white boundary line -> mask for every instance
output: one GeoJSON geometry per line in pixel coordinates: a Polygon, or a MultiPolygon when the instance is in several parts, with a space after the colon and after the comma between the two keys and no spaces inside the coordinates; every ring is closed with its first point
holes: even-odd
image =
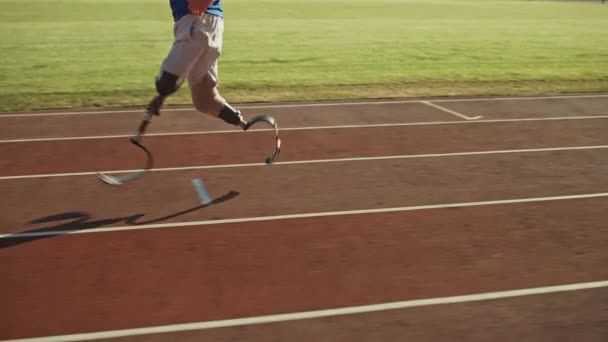
{"type": "Polygon", "coordinates": [[[429,298],[359,306],[337,308],[304,312],[299,312],[213,321],[178,324],[140,328],[104,331],[67,335],[7,340],[3,342],[63,342],[80,341],[155,334],[244,326],[301,320],[350,315],[429,306],[469,303],[469,302],[490,301],[502,299],[587,290],[599,289],[608,287],[608,280],[600,281],[549,286],[480,293],[446,297],[429,298]]]}
{"type": "MultiPolygon", "coordinates": [[[[250,105],[238,106],[242,109],[261,109],[284,108],[302,108],[317,107],[340,106],[377,105],[419,103],[423,101],[431,101],[437,103],[464,102],[477,102],[519,100],[567,99],[580,98],[603,98],[608,97],[608,94],[589,94],[585,95],[570,95],[548,96],[524,97],[503,97],[485,98],[429,99],[381,101],[340,102],[323,102],[317,103],[283,104],[257,105],[250,105]]],[[[4,114],[0,113],[0,118],[5,117],[49,116],[66,115],[108,114],[127,113],[143,113],[143,109],[126,110],[84,111],[75,111],[30,113],[16,114],[4,114]]],[[[171,111],[175,112],[184,111],[195,111],[195,108],[167,108],[166,111],[171,111]]]]}
{"type": "MultiPolygon", "coordinates": [[[[592,145],[590,146],[582,146],[560,147],[524,149],[457,152],[425,154],[399,155],[368,157],[337,158],[333,159],[306,160],[286,161],[274,163],[270,166],[265,163],[221,164],[223,165],[206,165],[151,169],[147,172],[163,172],[230,168],[253,167],[259,166],[268,167],[274,167],[284,165],[311,164],[329,163],[371,161],[403,159],[430,158],[485,155],[506,154],[534,153],[585,150],[592,150],[607,149],[608,145],[592,145]]],[[[41,178],[81,176],[97,175],[99,173],[111,174],[128,173],[139,171],[142,169],[134,169],[132,170],[116,170],[47,174],[22,175],[12,176],[1,176],[0,180],[13,180],[18,179],[41,178]]]]}
{"type": "Polygon", "coordinates": [[[428,101],[421,101],[421,103],[433,108],[437,109],[443,112],[453,115],[462,119],[469,120],[477,120],[482,118],[482,116],[479,116],[471,117],[458,112],[441,106],[428,101]]]}
{"type": "MultiPolygon", "coordinates": [[[[325,126],[286,127],[280,129],[282,131],[322,130],[337,129],[370,128],[395,127],[443,125],[485,123],[502,123],[523,122],[546,121],[565,121],[584,120],[607,119],[608,115],[595,115],[591,116],[555,117],[537,118],[492,119],[471,121],[441,121],[419,122],[386,123],[378,124],[345,125],[325,126]]],[[[0,140],[0,143],[44,142],[53,141],[87,140],[98,139],[114,139],[131,137],[132,135],[123,135],[78,136],[70,137],[57,137],[41,138],[0,140]]],[[[243,132],[238,130],[218,130],[214,131],[201,131],[179,132],[153,133],[148,133],[145,135],[149,137],[199,135],[214,134],[243,134],[243,132]]],[[[253,128],[248,132],[262,132],[275,131],[272,129],[263,129],[253,128]]]]}
{"type": "Polygon", "coordinates": [[[385,208],[339,211],[310,213],[253,217],[215,220],[179,222],[156,224],[135,225],[77,230],[49,231],[25,233],[1,234],[0,239],[23,238],[75,234],[87,234],[139,230],[170,228],[215,225],[254,222],[264,222],[269,221],[314,218],[334,216],[346,216],[366,214],[374,214],[439,209],[472,207],[498,205],[527,203],[557,201],[608,197],[608,192],[603,193],[598,193],[530,198],[510,199],[489,201],[454,203],[385,208]]]}

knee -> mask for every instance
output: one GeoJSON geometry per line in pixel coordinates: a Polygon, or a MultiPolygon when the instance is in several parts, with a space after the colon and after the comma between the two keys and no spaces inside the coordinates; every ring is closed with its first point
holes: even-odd
{"type": "Polygon", "coordinates": [[[176,92],[180,87],[182,82],[180,82],[179,77],[168,72],[162,71],[160,75],[156,79],[155,83],[158,94],[164,97],[168,96],[176,92]]]}

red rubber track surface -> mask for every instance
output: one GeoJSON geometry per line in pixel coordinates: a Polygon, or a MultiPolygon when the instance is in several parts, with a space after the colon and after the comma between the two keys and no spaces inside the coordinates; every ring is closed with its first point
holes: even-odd
{"type": "MultiPolygon", "coordinates": [[[[286,148],[280,160],[301,164],[237,165],[260,162],[272,149],[272,132],[244,132],[178,135],[191,125],[200,125],[195,130],[232,130],[215,121],[188,111],[167,111],[152,124],[158,131],[177,134],[144,138],[156,158],[156,168],[236,164],[231,167],[151,172],[125,187],[109,187],[90,174],[55,176],[51,174],[141,168],[142,159],[124,138],[0,142],[0,215],[0,303],[0,340],[106,331],[279,314],[421,299],[608,280],[608,197],[548,200],[557,196],[608,193],[608,121],[604,118],[541,121],[469,122],[421,103],[252,109],[250,113],[274,115],[288,127],[413,123],[417,125],[286,130],[281,133],[286,148]],[[415,206],[526,199],[534,202],[424,209],[415,206]],[[202,207],[190,181],[203,178],[208,193],[219,202],[202,207]],[[326,212],[324,216],[251,221],[246,218],[326,212]],[[403,207],[397,212],[336,215],[341,211],[390,208],[403,207]],[[79,233],[23,237],[18,235],[63,230],[79,233]],[[365,160],[361,157],[401,156],[383,160],[365,160]],[[243,222],[207,224],[222,219],[237,219],[243,222]],[[353,158],[347,161],[318,162],[318,159],[353,158]],[[565,148],[558,151],[524,151],[544,148],[565,148]]],[[[346,341],[431,340],[472,341],[551,340],[604,341],[608,336],[608,291],[601,289],[423,307],[239,327],[122,337],[107,341],[346,341]]],[[[137,113],[111,114],[4,117],[15,126],[1,140],[128,134],[138,119],[137,113]],[[57,129],[44,131],[44,124],[57,129]]],[[[604,115],[597,110],[608,105],[608,98],[569,99],[441,102],[440,106],[471,116],[482,115],[487,119],[604,115]]]]}

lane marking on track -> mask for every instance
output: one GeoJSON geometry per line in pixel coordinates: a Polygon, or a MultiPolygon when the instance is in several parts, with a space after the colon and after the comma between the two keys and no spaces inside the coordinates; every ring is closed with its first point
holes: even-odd
{"type": "MultiPolygon", "coordinates": [[[[607,98],[608,94],[582,94],[580,95],[539,96],[521,97],[501,97],[479,98],[456,98],[416,100],[369,101],[349,102],[333,102],[282,104],[256,105],[248,105],[238,106],[242,109],[303,108],[314,107],[347,106],[370,105],[412,104],[419,103],[423,101],[431,101],[437,103],[466,102],[510,101],[543,100],[575,99],[584,98],[607,98]]],[[[70,115],[85,115],[108,114],[131,113],[143,113],[143,109],[126,109],[123,110],[85,111],[44,112],[38,113],[6,114],[0,114],[0,118],[5,117],[22,117],[70,115]]],[[[167,112],[196,111],[194,108],[175,108],[164,110],[167,112]]]]}
{"type": "Polygon", "coordinates": [[[428,101],[422,101],[421,103],[444,112],[466,120],[478,120],[482,118],[482,116],[479,116],[471,117],[461,113],[444,107],[433,103],[428,101]]]}
{"type": "MultiPolygon", "coordinates": [[[[382,156],[370,157],[360,157],[308,160],[282,161],[274,163],[270,166],[265,163],[250,163],[232,164],[191,166],[164,168],[157,168],[149,169],[148,172],[165,172],[230,168],[254,167],[272,167],[305,164],[317,164],[347,162],[357,162],[406,159],[454,157],[465,156],[490,155],[536,153],[570,151],[593,150],[598,150],[607,149],[608,145],[593,145],[591,146],[577,146],[525,149],[501,150],[477,151],[422,154],[382,156]]],[[[113,170],[65,173],[38,174],[28,175],[0,176],[0,180],[14,180],[19,179],[42,178],[84,176],[91,176],[100,173],[111,174],[130,173],[142,170],[140,169],[133,169],[131,170],[113,170]]]]}
{"type": "MultiPolygon", "coordinates": [[[[459,121],[441,121],[419,122],[385,123],[380,124],[340,125],[318,126],[290,127],[281,128],[281,131],[295,131],[318,130],[371,128],[396,127],[419,126],[451,125],[464,124],[506,123],[545,121],[565,121],[586,120],[607,119],[608,115],[595,115],[591,116],[559,117],[534,118],[500,119],[475,120],[459,121]]],[[[123,135],[78,136],[70,137],[55,137],[41,138],[0,140],[0,143],[46,142],[53,141],[87,140],[98,139],[110,139],[127,138],[132,136],[132,134],[125,134],[123,135]]],[[[215,134],[244,134],[239,130],[216,130],[214,131],[195,131],[185,132],[147,133],[145,137],[181,136],[215,134]]],[[[267,132],[274,131],[274,129],[258,128],[252,128],[249,132],[267,132]]]]}
{"type": "Polygon", "coordinates": [[[200,330],[245,326],[311,319],[369,313],[429,306],[456,304],[485,301],[491,301],[503,299],[577,291],[608,288],[608,280],[600,281],[518,289],[504,291],[488,292],[454,296],[410,300],[368,305],[336,308],[303,312],[299,312],[213,321],[177,324],[129,329],[103,331],[77,334],[5,340],[4,342],[65,342],[115,338],[120,337],[200,330]]]}
{"type": "Polygon", "coordinates": [[[254,222],[261,222],[283,220],[356,215],[428,210],[435,209],[458,208],[498,205],[555,201],[582,199],[601,198],[608,197],[608,192],[603,193],[594,193],[530,198],[508,199],[489,201],[454,203],[423,205],[386,208],[365,209],[359,210],[337,211],[280,215],[227,219],[179,222],[171,223],[155,224],[135,225],[79,230],[46,231],[40,232],[5,234],[0,234],[0,239],[23,238],[75,234],[82,234],[103,233],[124,231],[169,228],[200,226],[254,222]]]}

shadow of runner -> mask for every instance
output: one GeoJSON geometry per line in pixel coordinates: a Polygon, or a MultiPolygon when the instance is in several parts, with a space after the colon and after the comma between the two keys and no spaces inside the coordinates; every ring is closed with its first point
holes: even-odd
{"type": "Polygon", "coordinates": [[[64,235],[78,231],[100,228],[123,222],[128,225],[143,225],[157,223],[175,218],[207,207],[225,202],[237,197],[240,193],[233,190],[222,196],[215,199],[208,204],[196,206],[170,215],[145,221],[137,222],[146,214],[136,214],[126,217],[121,217],[92,220],[92,214],[81,212],[67,212],[32,220],[29,224],[42,224],[70,220],[65,222],[53,226],[24,231],[0,238],[0,249],[8,248],[25,243],[59,235],[64,235]]]}
{"type": "MultiPolygon", "coordinates": [[[[48,227],[42,228],[15,233],[14,236],[9,235],[0,239],[0,249],[6,248],[33,241],[58,235],[63,235],[75,231],[91,229],[107,226],[132,219],[123,217],[94,220],[90,220],[92,216],[90,214],[81,212],[67,212],[37,219],[30,222],[30,224],[41,224],[69,220],[71,221],[48,227]]],[[[133,216],[143,216],[141,214],[133,216]]]]}

